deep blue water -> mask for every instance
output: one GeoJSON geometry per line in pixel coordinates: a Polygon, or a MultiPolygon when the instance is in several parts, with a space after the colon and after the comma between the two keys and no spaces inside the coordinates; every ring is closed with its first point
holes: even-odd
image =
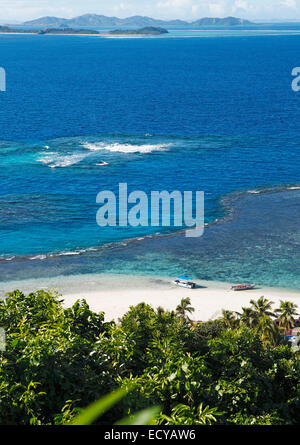
{"type": "MultiPolygon", "coordinates": [[[[223,196],[236,191],[283,188],[299,184],[300,94],[291,90],[291,70],[300,64],[300,36],[273,36],[143,39],[102,39],[93,37],[51,36],[0,36],[0,63],[7,71],[7,92],[0,94],[0,245],[1,257],[7,259],[0,264],[0,277],[7,278],[7,271],[19,257],[84,250],[108,243],[155,233],[157,229],[101,229],[96,224],[96,194],[102,190],[116,190],[119,182],[127,182],[130,190],[204,190],[206,194],[206,221],[211,222],[225,214],[221,200],[223,196]]],[[[61,265],[62,273],[79,273],[85,270],[82,261],[75,266],[61,265]]],[[[295,286],[295,277],[286,274],[279,284],[295,286]]],[[[136,261],[128,254],[126,270],[134,274],[136,261]]],[[[292,256],[282,253],[285,263],[294,262],[300,251],[295,249],[292,256]]],[[[268,248],[262,255],[266,262],[272,262],[274,251],[268,248]]],[[[248,250],[249,269],[255,270],[249,255],[255,239],[251,237],[248,250]]],[[[232,252],[232,264],[240,262],[238,256],[232,252]]],[[[198,259],[192,251],[189,258],[193,264],[198,259]]],[[[31,266],[27,277],[35,275],[31,266]]],[[[155,268],[161,269],[158,256],[155,268]]],[[[15,270],[23,278],[25,272],[15,270]]],[[[220,278],[226,280],[226,272],[220,278]]]]}
{"type": "Polygon", "coordinates": [[[278,135],[293,138],[298,133],[300,97],[291,90],[291,70],[300,63],[299,58],[300,38],[296,36],[237,37],[202,39],[101,39],[96,37],[48,36],[0,36],[0,62],[7,72],[8,91],[1,95],[0,121],[1,139],[12,141],[39,141],[61,137],[110,133],[137,135],[147,134],[197,136],[202,135],[235,136],[278,135]]]}

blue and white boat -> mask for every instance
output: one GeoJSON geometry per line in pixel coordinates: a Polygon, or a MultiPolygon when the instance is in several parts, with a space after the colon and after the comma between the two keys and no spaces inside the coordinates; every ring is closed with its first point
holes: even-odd
{"type": "Polygon", "coordinates": [[[187,288],[191,289],[195,289],[196,288],[196,284],[192,281],[192,278],[190,278],[181,276],[177,278],[173,281],[174,284],[178,286],[187,288]]]}

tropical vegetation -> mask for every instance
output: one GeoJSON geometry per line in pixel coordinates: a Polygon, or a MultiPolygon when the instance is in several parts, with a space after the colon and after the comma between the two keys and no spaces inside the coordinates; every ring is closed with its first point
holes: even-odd
{"type": "Polygon", "coordinates": [[[282,301],[279,308],[273,310],[273,304],[263,297],[251,303],[251,308],[243,308],[241,313],[225,311],[220,319],[207,322],[192,322],[193,309],[189,299],[183,299],[175,311],[167,311],[162,308],[155,309],[144,303],[132,308],[118,321],[106,322],[104,313],[92,312],[85,300],[78,301],[70,308],[65,308],[61,297],[55,293],[40,291],[26,295],[16,289],[0,302],[0,324],[6,335],[6,346],[0,354],[0,424],[39,425],[85,424],[90,423],[109,425],[116,423],[124,424],[207,425],[215,424],[238,425],[275,425],[300,423],[300,368],[298,352],[294,351],[286,341],[285,334],[296,322],[297,307],[291,303],[282,301]]]}

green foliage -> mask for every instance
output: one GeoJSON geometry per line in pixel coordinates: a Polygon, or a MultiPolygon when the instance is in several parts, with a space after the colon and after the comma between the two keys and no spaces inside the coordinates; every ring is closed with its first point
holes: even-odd
{"type": "Polygon", "coordinates": [[[78,301],[72,308],[64,309],[60,297],[54,293],[41,291],[27,295],[15,290],[0,302],[0,325],[6,332],[6,350],[0,353],[0,424],[47,424],[58,425],[72,423],[82,424],[93,423],[110,425],[121,419],[120,424],[145,424],[154,423],[195,425],[212,423],[257,425],[274,424],[300,424],[300,364],[297,356],[289,346],[281,344],[281,331],[291,325],[295,307],[283,302],[277,312],[282,322],[275,323],[271,303],[264,299],[253,302],[251,308],[244,308],[241,314],[224,311],[222,319],[205,323],[192,323],[188,317],[193,311],[189,301],[183,299],[175,312],[154,308],[143,303],[130,309],[117,323],[105,323],[104,314],[93,313],[85,301],[78,301]],[[132,389],[124,398],[125,392],[117,388],[132,389]]]}
{"type": "Polygon", "coordinates": [[[287,302],[281,301],[280,307],[275,311],[279,313],[278,322],[279,327],[285,332],[294,327],[295,325],[295,321],[294,316],[298,315],[297,314],[297,305],[291,302],[287,302]]]}
{"type": "Polygon", "coordinates": [[[197,323],[195,327],[194,326],[195,335],[196,335],[203,340],[209,340],[218,337],[226,328],[224,322],[221,320],[215,320],[213,321],[203,322],[197,323]]]}
{"type": "Polygon", "coordinates": [[[105,333],[107,328],[103,321],[103,315],[94,314],[86,307],[86,303],[76,303],[72,310],[63,308],[57,295],[41,291],[27,296],[16,290],[0,303],[0,325],[6,330],[6,351],[0,354],[0,423],[13,424],[41,423],[46,424],[55,422],[54,417],[65,405],[66,400],[80,400],[83,404],[87,404],[99,397],[107,386],[113,384],[109,377],[109,368],[104,357],[95,353],[94,344],[100,332],[105,333]]]}
{"type": "Polygon", "coordinates": [[[266,298],[262,297],[257,300],[250,300],[251,307],[247,308],[242,308],[242,313],[234,312],[223,310],[223,316],[222,321],[228,328],[233,329],[245,326],[259,334],[261,340],[265,345],[274,346],[278,345],[282,340],[282,334],[283,333],[295,326],[295,320],[293,316],[297,314],[297,307],[294,303],[281,301],[280,308],[274,310],[281,315],[275,320],[276,316],[272,309],[273,302],[269,301],[266,298]]]}
{"type": "Polygon", "coordinates": [[[210,425],[217,421],[217,416],[219,416],[223,413],[219,413],[215,407],[211,409],[208,407],[203,408],[202,404],[197,408],[192,408],[189,406],[180,404],[173,408],[170,417],[162,414],[159,419],[160,422],[167,425],[210,425]]]}
{"type": "Polygon", "coordinates": [[[274,413],[268,414],[263,414],[258,416],[248,415],[241,415],[240,413],[235,416],[231,419],[233,424],[238,425],[250,425],[248,426],[257,425],[282,425],[284,424],[283,420],[279,418],[277,412],[275,411],[274,413]]]}
{"type": "Polygon", "coordinates": [[[236,329],[239,325],[239,323],[238,314],[228,310],[222,310],[222,320],[225,326],[230,329],[236,329]]]}
{"type": "Polygon", "coordinates": [[[177,306],[176,311],[177,314],[188,321],[190,321],[188,314],[192,314],[195,310],[191,305],[191,301],[190,298],[184,298],[180,301],[182,302],[177,306]]]}
{"type": "Polygon", "coordinates": [[[134,372],[135,372],[146,366],[152,353],[148,353],[153,349],[153,341],[159,341],[166,338],[172,338],[179,349],[183,350],[188,347],[189,341],[192,335],[189,324],[185,318],[177,317],[174,312],[164,311],[161,307],[156,311],[150,306],[143,302],[135,307],[131,307],[129,312],[124,315],[120,320],[120,329],[129,337],[134,346],[130,368],[134,372]]]}

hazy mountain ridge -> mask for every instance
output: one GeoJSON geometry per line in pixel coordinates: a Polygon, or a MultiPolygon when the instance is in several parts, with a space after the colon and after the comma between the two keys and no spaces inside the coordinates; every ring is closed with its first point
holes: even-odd
{"type": "Polygon", "coordinates": [[[193,22],[188,22],[180,20],[172,20],[168,21],[156,19],[150,17],[134,16],[123,19],[94,14],[87,14],[70,19],[54,17],[44,17],[22,23],[23,25],[30,26],[48,26],[55,27],[64,26],[69,27],[84,26],[103,27],[126,26],[134,26],[138,27],[149,26],[230,26],[249,25],[254,24],[247,20],[234,17],[218,18],[202,18],[193,22]]]}
{"type": "Polygon", "coordinates": [[[201,26],[237,26],[250,25],[255,23],[239,18],[234,17],[218,18],[209,18],[205,17],[198,20],[194,22],[192,22],[192,25],[201,26]]]}

